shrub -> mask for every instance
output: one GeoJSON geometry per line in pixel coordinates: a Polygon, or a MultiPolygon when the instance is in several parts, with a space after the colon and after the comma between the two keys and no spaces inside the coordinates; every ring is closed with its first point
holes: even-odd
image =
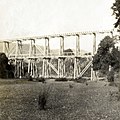
{"type": "Polygon", "coordinates": [[[33,80],[32,76],[29,76],[28,79],[28,81],[33,81],[33,80]]]}
{"type": "Polygon", "coordinates": [[[41,77],[40,78],[36,78],[36,81],[40,82],[45,83],[45,78],[41,77]]]}
{"type": "Polygon", "coordinates": [[[69,80],[66,78],[56,78],[55,81],[64,81],[62,82],[67,81],[69,80]]]}
{"type": "Polygon", "coordinates": [[[73,81],[75,82],[80,83],[86,83],[87,80],[84,78],[77,78],[73,81]]]}
{"type": "Polygon", "coordinates": [[[110,71],[107,76],[108,83],[109,82],[114,82],[114,72],[112,71],[110,71]]]}
{"type": "Polygon", "coordinates": [[[73,84],[69,84],[69,88],[73,88],[75,86],[73,84]]]}
{"type": "Polygon", "coordinates": [[[47,102],[48,102],[48,98],[50,94],[51,88],[51,86],[46,84],[43,84],[43,85],[38,97],[38,105],[40,110],[45,110],[47,102]]]}
{"type": "Polygon", "coordinates": [[[118,87],[117,83],[113,82],[111,82],[110,81],[109,86],[118,87]]]}
{"type": "Polygon", "coordinates": [[[45,93],[39,95],[38,103],[40,110],[44,110],[45,108],[45,107],[47,100],[45,93]]]}
{"type": "Polygon", "coordinates": [[[118,87],[118,91],[114,91],[109,93],[110,95],[110,100],[116,100],[120,101],[120,83],[116,83],[112,82],[109,84],[112,86],[118,87]]]}

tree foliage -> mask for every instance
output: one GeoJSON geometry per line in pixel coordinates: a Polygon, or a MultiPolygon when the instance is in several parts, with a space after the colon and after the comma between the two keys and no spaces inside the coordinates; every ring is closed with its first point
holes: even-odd
{"type": "MultiPolygon", "coordinates": [[[[117,20],[115,24],[115,28],[120,27],[120,0],[115,0],[115,2],[114,2],[112,7],[111,7],[113,11],[113,15],[115,15],[115,17],[117,20]]],[[[120,29],[119,28],[119,30],[120,30],[120,29]]]]}
{"type": "Polygon", "coordinates": [[[107,71],[108,73],[109,67],[109,66],[113,66],[111,67],[115,70],[119,68],[120,67],[119,63],[120,65],[120,52],[117,47],[116,49],[115,47],[115,43],[113,39],[111,37],[107,36],[100,42],[97,52],[93,58],[93,68],[96,72],[96,70],[100,70],[106,73],[107,71]]]}
{"type": "Polygon", "coordinates": [[[0,78],[4,78],[6,75],[6,68],[8,63],[8,59],[4,53],[0,53],[0,78]]]}
{"type": "Polygon", "coordinates": [[[12,72],[14,68],[14,66],[10,64],[8,64],[8,59],[5,54],[6,53],[0,53],[0,78],[10,78],[8,77],[13,78],[14,77],[13,72],[12,72]]]}

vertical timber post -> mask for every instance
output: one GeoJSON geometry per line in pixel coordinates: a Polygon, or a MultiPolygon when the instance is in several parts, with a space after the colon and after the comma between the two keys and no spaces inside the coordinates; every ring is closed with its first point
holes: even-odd
{"type": "Polygon", "coordinates": [[[21,78],[22,78],[22,71],[23,73],[22,65],[23,59],[21,55],[22,55],[22,41],[21,40],[17,40],[16,42],[16,46],[15,59],[15,67],[16,65],[15,69],[16,77],[21,78]]]}
{"type": "Polygon", "coordinates": [[[31,55],[32,47],[32,40],[30,40],[29,52],[29,56],[28,67],[28,74],[31,75],[31,57],[32,53],[31,55]]]}
{"type": "Polygon", "coordinates": [[[60,78],[60,59],[58,57],[58,78],[60,78]]]}
{"type": "Polygon", "coordinates": [[[3,53],[7,54],[6,53],[6,41],[3,41],[3,53]]]}
{"type": "Polygon", "coordinates": [[[20,64],[19,62],[20,66],[19,70],[20,68],[19,72],[20,70],[19,77],[20,78],[22,78],[22,60],[20,60],[20,64]]]}
{"type": "Polygon", "coordinates": [[[33,59],[33,65],[32,63],[33,67],[33,74],[32,74],[35,79],[36,76],[36,72],[35,74],[36,69],[35,71],[36,67],[35,69],[36,61],[36,57],[35,59],[36,53],[35,40],[36,39],[31,40],[33,41],[32,52],[34,58],[33,59]]]}
{"type": "MultiPolygon", "coordinates": [[[[93,33],[94,38],[93,39],[93,46],[92,57],[92,61],[93,59],[94,54],[95,56],[96,48],[96,33],[93,33]]],[[[93,63],[91,66],[91,81],[95,80],[95,72],[93,70],[93,63]]]]}
{"type": "Polygon", "coordinates": [[[77,37],[76,40],[77,44],[77,48],[78,54],[77,53],[78,58],[77,65],[77,78],[78,76],[79,75],[81,70],[80,67],[79,63],[80,61],[80,54],[81,56],[80,51],[80,35],[78,34],[75,36],[77,37]]]}
{"type": "Polygon", "coordinates": [[[48,78],[49,76],[49,68],[50,70],[49,66],[50,67],[48,63],[49,63],[49,58],[48,58],[50,54],[50,49],[49,42],[49,38],[47,37],[45,37],[45,43],[44,52],[43,65],[43,74],[42,72],[43,77],[48,78]]]}
{"type": "Polygon", "coordinates": [[[3,41],[3,53],[5,53],[8,58],[9,55],[9,42],[7,41],[3,41]]]}
{"type": "Polygon", "coordinates": [[[76,55],[80,55],[80,35],[78,34],[76,34],[76,55]]]}
{"type": "Polygon", "coordinates": [[[17,59],[18,55],[18,51],[19,41],[17,39],[16,44],[15,57],[15,77],[18,77],[19,71],[19,67],[17,59]]]}
{"type": "Polygon", "coordinates": [[[76,77],[76,67],[77,65],[76,60],[76,56],[74,59],[74,80],[76,77]]]}
{"type": "Polygon", "coordinates": [[[66,77],[65,72],[65,57],[63,60],[63,76],[66,77]]]}
{"type": "Polygon", "coordinates": [[[50,60],[50,56],[49,58],[50,54],[50,40],[51,39],[47,38],[47,54],[48,58],[47,59],[47,76],[49,79],[50,75],[50,64],[49,66],[50,60]]]}
{"type": "Polygon", "coordinates": [[[59,53],[60,57],[58,59],[58,77],[61,78],[59,77],[64,77],[65,73],[64,75],[65,70],[64,61],[63,55],[64,51],[64,36],[60,36],[60,49],[59,53]]]}
{"type": "Polygon", "coordinates": [[[29,57],[28,68],[28,74],[32,76],[33,77],[37,76],[36,75],[35,71],[37,70],[35,70],[36,58],[35,59],[36,54],[35,41],[35,39],[30,39],[29,53],[29,57]]]}
{"type": "Polygon", "coordinates": [[[43,66],[42,73],[42,77],[46,76],[45,75],[45,59],[43,57],[43,66]]]}
{"type": "Polygon", "coordinates": [[[78,34],[76,34],[76,48],[74,62],[74,79],[77,77],[79,73],[77,72],[79,72],[78,68],[78,64],[79,60],[78,62],[79,58],[78,56],[80,55],[80,35],[78,34]]]}

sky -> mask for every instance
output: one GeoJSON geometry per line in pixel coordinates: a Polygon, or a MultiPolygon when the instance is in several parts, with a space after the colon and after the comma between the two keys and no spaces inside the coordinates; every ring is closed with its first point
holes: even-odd
{"type": "MultiPolygon", "coordinates": [[[[7,39],[11,39],[32,36],[48,35],[60,33],[78,32],[80,31],[109,30],[113,29],[113,25],[115,22],[115,18],[116,17],[112,16],[112,12],[111,7],[114,1],[115,0],[0,0],[0,40],[7,39]]],[[[86,45],[90,42],[83,40],[83,48],[87,49],[88,48],[92,46],[90,45],[86,45]]],[[[71,45],[76,43],[71,43],[70,39],[68,38],[70,40],[66,40],[70,42],[66,42],[66,47],[71,47],[71,45]]],[[[51,46],[57,47],[58,40],[53,43],[51,43],[51,46]]]]}

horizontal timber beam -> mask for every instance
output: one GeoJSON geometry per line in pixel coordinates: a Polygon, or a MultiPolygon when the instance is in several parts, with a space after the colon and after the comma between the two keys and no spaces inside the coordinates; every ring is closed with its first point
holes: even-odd
{"type": "Polygon", "coordinates": [[[80,32],[66,33],[56,34],[50,35],[38,36],[28,37],[16,38],[12,39],[0,40],[0,43],[5,42],[3,41],[10,42],[14,42],[18,40],[23,41],[25,41],[33,39],[36,40],[34,39],[39,39],[52,38],[59,37],[64,36],[62,37],[73,36],[82,35],[86,35],[99,34],[109,33],[113,33],[113,30],[105,30],[101,31],[86,31],[80,32]]]}

